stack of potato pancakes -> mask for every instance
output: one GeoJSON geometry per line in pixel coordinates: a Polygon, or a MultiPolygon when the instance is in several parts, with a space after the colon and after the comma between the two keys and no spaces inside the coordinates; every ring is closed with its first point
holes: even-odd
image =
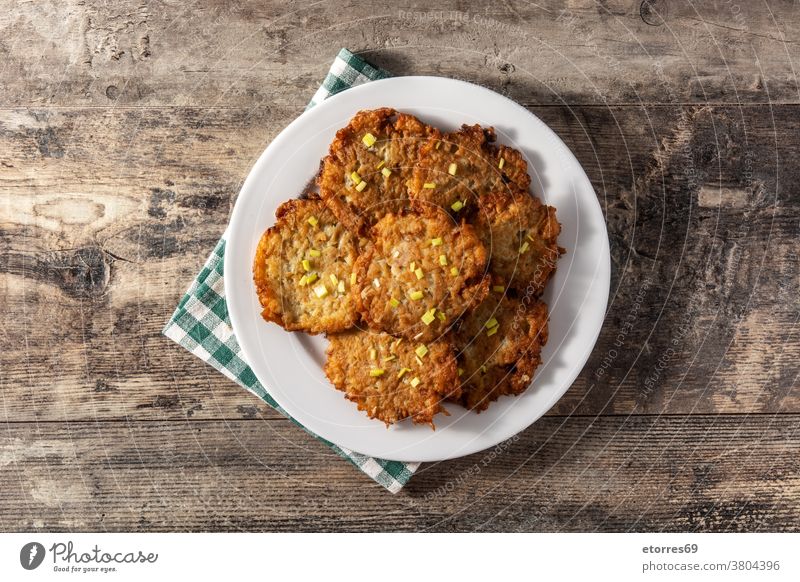
{"type": "Polygon", "coordinates": [[[359,112],[347,126],[338,131],[317,176],[318,196],[286,201],[276,212],[277,223],[262,235],[252,268],[264,319],[291,331],[326,334],[330,342],[325,371],[332,384],[372,418],[391,424],[406,419],[430,425],[448,400],[479,412],[500,396],[521,394],[531,384],[547,334],[548,310],[540,298],[562,252],[556,241],[561,229],[555,210],[532,195],[526,161],[519,151],[496,143],[493,128],[474,125],[447,134],[407,114],[387,108],[359,112]]]}

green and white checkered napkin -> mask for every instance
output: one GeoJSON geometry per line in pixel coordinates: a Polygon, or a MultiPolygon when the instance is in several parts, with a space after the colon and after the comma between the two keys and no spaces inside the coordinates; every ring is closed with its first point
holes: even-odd
{"type": "MultiPolygon", "coordinates": [[[[259,382],[252,370],[244,360],[229,320],[223,281],[224,251],[226,242],[224,235],[179,304],[163,331],[164,335],[173,340],[239,384],[298,425],[302,426],[283,410],[259,382]]],[[[308,107],[312,107],[333,94],[370,81],[390,77],[389,73],[374,67],[346,49],[341,49],[322,85],[313,97],[308,107]]],[[[377,482],[393,493],[399,491],[413,475],[419,464],[371,458],[337,446],[315,435],[343,458],[350,461],[377,482]]]]}

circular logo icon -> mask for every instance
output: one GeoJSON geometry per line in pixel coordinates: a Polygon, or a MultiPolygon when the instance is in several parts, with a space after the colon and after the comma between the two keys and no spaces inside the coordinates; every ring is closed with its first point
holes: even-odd
{"type": "Polygon", "coordinates": [[[29,542],[23,546],[20,552],[20,562],[23,568],[27,570],[33,570],[40,566],[45,557],[45,549],[43,545],[37,542],[29,542]]]}

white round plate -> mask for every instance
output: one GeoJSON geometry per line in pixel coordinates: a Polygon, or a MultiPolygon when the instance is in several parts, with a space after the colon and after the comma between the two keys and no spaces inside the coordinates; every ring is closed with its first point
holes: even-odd
{"type": "Polygon", "coordinates": [[[598,336],[606,310],[610,281],[610,254],[605,221],[591,183],[571,151],[541,120],[514,102],[486,88],[456,80],[433,77],[400,77],[366,83],[327,99],[292,122],[263,152],[245,181],[232,214],[225,254],[225,291],[232,325],[244,356],[263,386],[288,413],[314,433],[344,448],[379,458],[403,461],[440,461],[487,449],[525,429],[544,414],[570,386],[589,357],[598,336]],[[265,229],[274,224],[274,211],[284,200],[299,195],[318,168],[337,130],[345,125],[358,110],[389,106],[412,114],[446,131],[474,123],[495,127],[499,142],[518,148],[526,156],[535,194],[555,208],[563,228],[558,243],[567,249],[543,297],[550,309],[549,340],[542,353],[542,362],[528,391],[517,397],[503,397],[479,415],[455,405],[447,405],[450,416],[436,415],[436,430],[404,421],[387,429],[382,422],[370,419],[330,384],[323,372],[325,337],[288,332],[260,318],[260,308],[252,279],[251,266],[258,240],[265,229]]]}

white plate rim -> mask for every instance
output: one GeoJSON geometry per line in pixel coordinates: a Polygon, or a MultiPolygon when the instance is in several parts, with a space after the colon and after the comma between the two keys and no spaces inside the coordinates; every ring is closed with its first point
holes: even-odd
{"type": "MultiPolygon", "coordinates": [[[[373,81],[344,91],[327,99],[294,120],[269,144],[253,166],[243,184],[233,210],[226,237],[224,286],[232,328],[239,342],[243,358],[250,366],[263,386],[285,411],[313,433],[343,448],[370,456],[407,462],[440,461],[467,455],[495,446],[529,427],[548,411],[573,384],[591,354],[601,331],[610,293],[610,251],[605,221],[600,204],[588,177],[575,156],[558,136],[534,114],[515,102],[487,88],[460,80],[429,76],[406,76],[373,81]],[[592,330],[582,343],[588,347],[555,389],[550,388],[548,404],[523,422],[494,429],[489,438],[477,438],[461,447],[445,451],[435,447],[405,447],[404,451],[376,447],[365,439],[332,432],[326,424],[304,413],[286,393],[280,384],[266,381],[269,375],[261,366],[247,331],[247,321],[252,320],[252,309],[248,311],[245,301],[231,300],[243,296],[242,265],[247,264],[245,281],[252,300],[256,298],[251,271],[252,255],[259,236],[271,223],[263,224],[260,232],[243,235],[241,227],[256,196],[257,183],[268,173],[271,158],[292,139],[298,127],[312,122],[334,108],[349,108],[348,103],[358,104],[367,95],[390,91],[390,86],[421,84],[433,88],[472,92],[516,110],[518,115],[540,125],[539,129],[562,151],[558,151],[577,173],[576,178],[594,194],[582,202],[590,206],[580,209],[594,215],[592,226],[602,226],[602,236],[598,237],[600,257],[589,288],[602,295],[594,297],[592,330]],[[250,244],[243,242],[246,236],[250,236],[250,244]]],[[[272,325],[262,321],[256,310],[257,325],[272,325]]],[[[513,399],[521,402],[532,389],[513,399]]],[[[350,116],[363,107],[353,104],[350,116]]],[[[343,405],[355,408],[354,404],[344,399],[342,394],[343,405]]],[[[382,429],[386,430],[380,421],[369,421],[382,429]]],[[[492,119],[485,119],[482,124],[493,125],[492,119]]],[[[402,110],[403,106],[389,105],[402,110]]],[[[545,349],[553,349],[549,342],[545,349]]],[[[548,362],[543,358],[543,367],[548,362]]]]}

